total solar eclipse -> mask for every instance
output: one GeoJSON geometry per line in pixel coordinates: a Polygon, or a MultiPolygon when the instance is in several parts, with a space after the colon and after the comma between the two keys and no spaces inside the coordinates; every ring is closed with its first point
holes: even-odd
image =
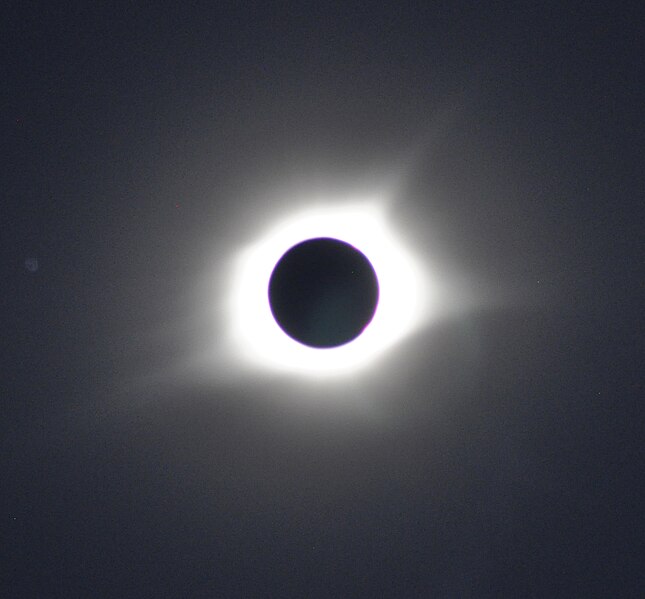
{"type": "MultiPolygon", "coordinates": [[[[397,231],[388,198],[346,191],[339,197],[326,193],[322,196],[303,196],[299,189],[297,196],[289,197],[291,203],[306,206],[281,214],[264,214],[262,220],[269,221],[244,244],[240,244],[230,263],[227,294],[221,295],[214,285],[213,311],[224,335],[215,335],[219,341],[208,355],[208,362],[224,369],[217,376],[251,375],[266,371],[296,377],[303,380],[346,380],[347,375],[356,380],[374,368],[380,359],[422,328],[435,315],[441,288],[435,284],[425,263],[405,238],[406,231],[397,231]],[[232,361],[224,368],[220,359],[228,355],[232,361]]],[[[286,195],[281,189],[275,203],[286,195]]]]}
{"type": "Polygon", "coordinates": [[[379,295],[378,280],[374,269],[365,255],[348,243],[332,238],[315,238],[306,240],[290,248],[278,261],[270,277],[268,294],[271,311],[276,322],[286,335],[306,346],[317,348],[331,348],[346,344],[358,337],[372,320],[377,306],[379,295]]]}

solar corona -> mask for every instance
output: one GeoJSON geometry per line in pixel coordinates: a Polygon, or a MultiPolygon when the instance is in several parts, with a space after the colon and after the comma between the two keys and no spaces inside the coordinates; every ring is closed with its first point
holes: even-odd
{"type": "Polygon", "coordinates": [[[230,273],[229,290],[223,315],[223,325],[227,328],[226,347],[238,366],[252,373],[264,370],[315,378],[354,375],[375,364],[380,357],[417,330],[427,320],[431,310],[432,291],[425,268],[395,231],[383,201],[369,199],[351,202],[318,203],[283,216],[279,216],[234,256],[230,273]]]}

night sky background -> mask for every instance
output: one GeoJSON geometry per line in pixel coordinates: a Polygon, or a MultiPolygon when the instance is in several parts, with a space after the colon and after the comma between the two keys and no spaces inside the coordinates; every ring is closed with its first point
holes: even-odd
{"type": "Polygon", "coordinates": [[[642,3],[310,3],[156,3],[150,9],[127,4],[23,2],[6,5],[1,12],[0,327],[0,593],[1,597],[637,597],[645,586],[643,506],[643,332],[645,32],[642,3]],[[387,354],[379,386],[364,385],[381,411],[345,409],[324,382],[312,382],[310,393],[285,378],[194,379],[174,375],[214,328],[202,318],[203,286],[257,230],[249,225],[275,209],[258,191],[308,181],[348,184],[392,171],[399,177],[396,220],[412,245],[487,299],[425,328],[387,354]]]}

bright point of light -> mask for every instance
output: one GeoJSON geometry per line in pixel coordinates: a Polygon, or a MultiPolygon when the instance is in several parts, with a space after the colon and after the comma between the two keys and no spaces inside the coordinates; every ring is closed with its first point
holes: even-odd
{"type": "Polygon", "coordinates": [[[256,241],[244,248],[236,255],[229,285],[229,293],[223,315],[228,333],[227,342],[237,358],[255,368],[300,375],[325,377],[352,374],[374,364],[377,359],[422,326],[431,313],[431,288],[426,271],[389,224],[387,211],[383,201],[362,201],[348,204],[322,204],[276,219],[256,241]],[[272,317],[268,296],[269,280],[275,265],[288,249],[305,240],[318,237],[330,237],[349,243],[364,254],[374,267],[379,283],[379,300],[373,319],[360,336],[345,345],[332,348],[313,348],[301,344],[286,335],[272,317]]]}

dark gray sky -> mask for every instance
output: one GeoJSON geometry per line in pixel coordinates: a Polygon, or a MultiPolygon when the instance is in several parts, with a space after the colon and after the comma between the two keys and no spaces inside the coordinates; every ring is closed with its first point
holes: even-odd
{"type": "Polygon", "coordinates": [[[643,279],[643,10],[638,3],[488,3],[294,4],[210,3],[142,8],[18,2],[3,11],[0,29],[2,158],[0,202],[3,348],[0,366],[0,586],[5,597],[511,597],[636,596],[643,587],[642,283],[643,279]],[[221,342],[227,323],[208,306],[225,300],[233,257],[269,223],[306,203],[306,189],[329,190],[330,197],[391,182],[392,223],[455,304],[392,348],[376,367],[343,385],[241,369],[221,342]],[[222,352],[192,368],[211,344],[222,352]]]}

